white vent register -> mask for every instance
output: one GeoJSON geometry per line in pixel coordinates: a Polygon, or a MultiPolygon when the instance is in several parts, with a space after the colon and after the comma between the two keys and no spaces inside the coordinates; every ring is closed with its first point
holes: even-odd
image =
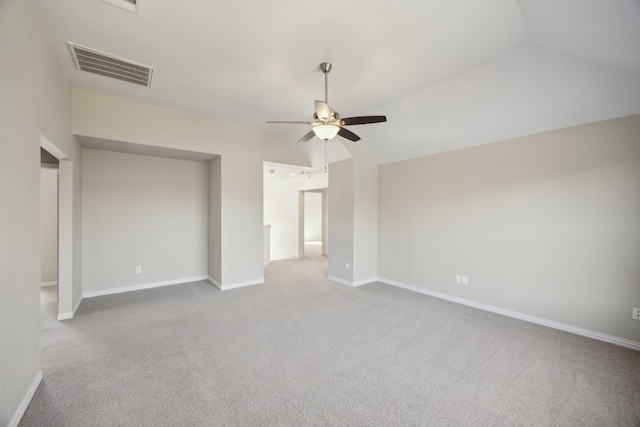
{"type": "Polygon", "coordinates": [[[153,71],[151,67],[84,47],[68,42],[68,45],[76,68],[79,70],[135,84],[143,86],[150,87],[153,71]]]}

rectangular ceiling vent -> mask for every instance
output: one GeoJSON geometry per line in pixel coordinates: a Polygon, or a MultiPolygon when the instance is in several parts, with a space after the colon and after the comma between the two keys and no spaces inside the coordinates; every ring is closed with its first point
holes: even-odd
{"type": "Polygon", "coordinates": [[[130,12],[138,14],[139,12],[138,6],[139,0],[101,0],[101,1],[112,5],[130,12]]]}
{"type": "Polygon", "coordinates": [[[79,70],[84,71],[119,80],[143,86],[150,87],[153,72],[153,68],[100,52],[93,50],[68,42],[69,47],[76,67],[79,70]]]}

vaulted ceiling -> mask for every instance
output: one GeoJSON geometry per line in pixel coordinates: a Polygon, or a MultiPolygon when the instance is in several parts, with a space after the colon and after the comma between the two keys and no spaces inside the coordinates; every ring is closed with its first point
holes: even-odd
{"type": "Polygon", "coordinates": [[[329,103],[343,116],[387,114],[388,123],[350,127],[380,163],[395,161],[607,119],[640,113],[640,0],[450,0],[352,1],[248,0],[238,1],[194,0],[183,2],[164,0],[139,0],[139,13],[131,13],[100,0],[37,0],[72,86],[280,133],[292,145],[310,129],[303,126],[265,124],[267,120],[311,120],[316,99],[324,99],[324,76],[317,66],[324,61],[333,62],[329,87],[329,103]],[[152,85],[148,88],[75,70],[67,41],[153,67],[152,85]]]}

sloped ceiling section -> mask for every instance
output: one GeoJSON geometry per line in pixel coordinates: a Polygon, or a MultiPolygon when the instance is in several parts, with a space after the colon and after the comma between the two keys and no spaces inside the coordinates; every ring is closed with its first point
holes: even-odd
{"type": "Polygon", "coordinates": [[[324,99],[323,76],[317,66],[324,61],[333,62],[329,89],[330,105],[343,116],[386,114],[389,122],[351,128],[381,164],[606,119],[640,113],[640,3],[636,0],[406,0],[401,2],[325,0],[322,4],[294,0],[229,2],[214,0],[191,0],[189,6],[169,0],[139,1],[139,14],[132,14],[98,0],[38,1],[74,87],[100,92],[280,133],[291,145],[306,152],[307,157],[324,158],[323,142],[313,139],[303,149],[294,143],[309,130],[303,126],[265,125],[266,120],[310,120],[315,99],[324,99]],[[76,71],[65,44],[70,40],[89,48],[154,66],[153,87],[144,88],[76,71]]]}

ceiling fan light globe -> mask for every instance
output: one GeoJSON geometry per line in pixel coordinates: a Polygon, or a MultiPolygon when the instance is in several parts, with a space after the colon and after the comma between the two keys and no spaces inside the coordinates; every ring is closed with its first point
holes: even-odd
{"type": "Polygon", "coordinates": [[[313,131],[316,136],[326,141],[334,138],[337,134],[340,128],[334,125],[321,125],[313,127],[313,131]]]}

